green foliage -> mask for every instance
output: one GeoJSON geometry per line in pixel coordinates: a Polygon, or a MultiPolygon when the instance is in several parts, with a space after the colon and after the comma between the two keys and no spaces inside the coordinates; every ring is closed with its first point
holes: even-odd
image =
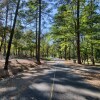
{"type": "MultiPolygon", "coordinates": [[[[77,4],[76,0],[56,0],[58,1],[52,0],[42,0],[41,11],[42,12],[41,17],[42,18],[41,25],[43,30],[41,36],[41,47],[40,51],[41,53],[41,57],[47,58],[51,56],[54,57],[63,57],[66,55],[67,59],[69,56],[76,59],[77,47],[77,4]],[[57,13],[54,16],[54,18],[52,18],[53,14],[52,15],[53,4],[51,9],[51,5],[49,6],[48,6],[51,1],[52,1],[56,4],[55,8],[57,9],[57,13]],[[51,27],[50,31],[46,34],[43,33],[44,31],[49,25],[47,25],[50,19],[54,22],[51,27]]],[[[96,2],[98,1],[90,0],[80,0],[80,14],[79,21],[80,26],[79,30],[80,34],[80,41],[81,57],[87,59],[91,59],[93,55],[95,57],[93,58],[97,60],[100,59],[100,49],[100,16],[99,7],[100,5],[96,2]]],[[[39,27],[39,23],[38,25],[39,17],[38,0],[22,0],[20,6],[17,20],[16,25],[14,37],[13,39],[12,52],[19,52],[25,54],[25,53],[29,55],[30,51],[32,51],[34,56],[35,55],[36,43],[35,45],[36,39],[36,26],[38,31],[39,27]],[[37,22],[36,24],[36,20],[37,18],[37,22]]],[[[6,19],[5,15],[6,11],[7,3],[4,3],[0,4],[0,30],[0,43],[2,43],[2,38],[4,35],[4,29],[6,29],[6,38],[7,38],[6,45],[9,39],[9,36],[12,25],[13,20],[14,18],[14,14],[17,1],[18,0],[10,0],[9,3],[8,20],[7,27],[5,28],[6,19]]]]}
{"type": "MultiPolygon", "coordinates": [[[[92,53],[91,45],[93,45],[93,53],[95,59],[96,53],[98,50],[100,50],[99,46],[100,44],[100,13],[97,12],[98,7],[97,3],[93,1],[91,5],[91,1],[87,2],[84,0],[82,1],[80,1],[80,32],[81,55],[84,59],[89,59],[87,58],[88,56],[91,60],[91,51],[92,53]]],[[[76,51],[76,40],[77,42],[76,27],[76,9],[75,0],[72,0],[71,4],[62,4],[58,9],[58,11],[54,18],[54,23],[51,29],[51,32],[54,43],[56,43],[59,45],[55,48],[59,51],[60,49],[61,53],[62,51],[63,53],[66,46],[68,47],[66,48],[72,47],[71,53],[73,57],[73,55],[76,51]],[[59,50],[58,50],[57,47],[59,47],[59,49],[59,50]]],[[[67,52],[69,52],[68,49],[67,50],[67,52]]],[[[100,56],[99,57],[100,59],[100,56]]]]}

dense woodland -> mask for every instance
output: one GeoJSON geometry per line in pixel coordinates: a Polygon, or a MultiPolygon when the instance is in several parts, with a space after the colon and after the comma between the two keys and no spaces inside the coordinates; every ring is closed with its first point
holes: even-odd
{"type": "Polygon", "coordinates": [[[95,65],[96,63],[100,63],[100,1],[98,0],[0,0],[0,56],[1,56],[6,59],[5,60],[5,64],[4,69],[8,71],[8,65],[9,59],[14,58],[26,58],[30,57],[36,59],[38,64],[42,63],[41,62],[40,59],[47,59],[49,60],[53,58],[64,58],[65,60],[69,60],[73,59],[73,61],[78,63],[79,64],[90,64],[95,65]]]}

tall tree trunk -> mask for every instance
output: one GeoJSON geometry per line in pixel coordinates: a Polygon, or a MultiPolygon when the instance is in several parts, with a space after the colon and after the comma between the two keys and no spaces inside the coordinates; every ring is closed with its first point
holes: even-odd
{"type": "Polygon", "coordinates": [[[91,45],[91,57],[92,65],[95,65],[94,56],[94,48],[92,42],[91,45]]]}
{"type": "Polygon", "coordinates": [[[7,25],[8,13],[8,2],[7,0],[6,12],[6,18],[4,30],[4,35],[3,33],[2,38],[0,48],[0,53],[1,51],[3,43],[4,43],[4,55],[6,55],[6,32],[7,25]],[[5,41],[4,41],[4,40],[5,40],[5,41]]]}
{"type": "Polygon", "coordinates": [[[7,28],[6,30],[7,26],[7,22],[8,16],[9,5],[8,0],[7,0],[6,13],[6,18],[4,31],[4,56],[6,56],[6,32],[7,28]]]}
{"type": "Polygon", "coordinates": [[[73,59],[75,59],[75,45],[73,40],[73,59]]]}
{"type": "Polygon", "coordinates": [[[69,45],[69,57],[68,57],[70,61],[71,57],[70,55],[72,55],[70,53],[70,49],[71,47],[69,45]]]}
{"type": "Polygon", "coordinates": [[[80,23],[79,19],[80,7],[80,0],[77,0],[77,25],[76,29],[77,35],[77,52],[78,64],[82,64],[81,63],[80,50],[80,23]]]}
{"type": "Polygon", "coordinates": [[[36,59],[37,59],[38,47],[37,48],[38,44],[38,40],[37,42],[38,34],[37,29],[37,25],[38,19],[37,21],[38,17],[37,19],[38,15],[37,17],[37,10],[36,12],[36,59]]]}
{"type": "Polygon", "coordinates": [[[37,60],[38,64],[40,64],[40,41],[41,29],[41,0],[39,0],[39,27],[38,40],[38,47],[37,60]]]}
{"type": "Polygon", "coordinates": [[[49,47],[47,45],[47,51],[46,49],[47,53],[47,57],[49,57],[49,47]]]}
{"type": "Polygon", "coordinates": [[[67,59],[67,47],[66,44],[64,50],[65,54],[64,57],[66,61],[67,59]]]}
{"type": "Polygon", "coordinates": [[[0,54],[1,52],[4,39],[4,33],[2,36],[0,47],[0,54]]]}
{"type": "Polygon", "coordinates": [[[8,70],[8,61],[9,59],[11,46],[14,33],[15,26],[17,18],[18,12],[20,1],[21,0],[18,0],[18,1],[15,14],[13,25],[10,36],[10,40],[9,40],[7,53],[6,57],[5,62],[4,70],[8,70]]]}
{"type": "Polygon", "coordinates": [[[12,21],[13,23],[12,18],[12,13],[10,14],[11,16],[10,15],[11,19],[10,18],[11,21],[10,26],[11,24],[10,29],[11,31],[12,27],[12,21]]]}
{"type": "MultiPolygon", "coordinates": [[[[92,65],[95,65],[94,54],[94,47],[92,42],[91,45],[91,57],[92,65]]],[[[93,8],[92,10],[93,6],[93,0],[90,1],[91,5],[91,9],[90,14],[91,19],[92,20],[94,19],[92,19],[93,17],[93,8]]],[[[91,28],[91,33],[93,33],[92,28],[93,30],[93,21],[92,21],[91,21],[90,28],[91,28]]],[[[92,37],[91,40],[93,39],[92,37]]]]}
{"type": "Polygon", "coordinates": [[[87,63],[89,66],[89,60],[88,51],[87,47],[88,49],[89,46],[87,41],[87,45],[86,52],[87,56],[86,57],[87,63]]]}

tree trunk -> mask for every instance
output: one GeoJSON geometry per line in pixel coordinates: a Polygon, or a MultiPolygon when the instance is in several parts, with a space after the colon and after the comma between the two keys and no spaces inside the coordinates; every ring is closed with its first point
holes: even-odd
{"type": "Polygon", "coordinates": [[[75,59],[75,45],[73,40],[73,59],[75,59]]]}
{"type": "Polygon", "coordinates": [[[8,14],[8,9],[9,9],[8,5],[9,7],[8,2],[7,0],[6,12],[6,19],[4,32],[4,56],[6,56],[6,32],[7,24],[8,14]]]}
{"type": "Polygon", "coordinates": [[[15,26],[17,18],[18,12],[20,1],[21,0],[18,0],[17,6],[14,19],[13,26],[11,31],[10,38],[8,45],[7,55],[6,56],[5,63],[4,70],[8,70],[8,61],[9,59],[11,46],[14,33],[15,26]]]}
{"type": "Polygon", "coordinates": [[[70,49],[71,47],[69,45],[69,57],[68,57],[70,61],[71,57],[70,55],[72,55],[70,53],[70,49]]]}
{"type": "MultiPolygon", "coordinates": [[[[93,15],[93,8],[92,10],[93,4],[93,0],[90,1],[91,5],[91,10],[90,14],[91,20],[92,20],[90,25],[91,31],[91,33],[93,33],[92,28],[93,30],[93,21],[92,23],[93,19],[92,21],[93,15]]],[[[92,65],[95,65],[94,56],[94,47],[92,42],[91,45],[91,57],[92,65]]],[[[91,36],[91,41],[93,39],[91,36]]]]}
{"type": "Polygon", "coordinates": [[[47,58],[49,55],[49,47],[47,47],[47,58]]]}
{"type": "Polygon", "coordinates": [[[39,27],[38,40],[38,47],[37,60],[38,64],[40,64],[40,41],[41,29],[41,0],[39,0],[39,27]]]}
{"type": "Polygon", "coordinates": [[[38,43],[37,39],[38,37],[37,26],[38,18],[37,13],[38,9],[36,12],[36,61],[37,59],[38,47],[37,48],[38,44],[38,43]]]}
{"type": "Polygon", "coordinates": [[[64,57],[66,61],[67,59],[67,47],[66,44],[64,50],[65,54],[64,57]]]}
{"type": "Polygon", "coordinates": [[[92,65],[95,65],[94,56],[94,50],[92,42],[91,45],[91,57],[92,65]]]}
{"type": "Polygon", "coordinates": [[[7,0],[6,12],[6,18],[4,30],[4,35],[2,35],[2,38],[0,47],[0,51],[1,53],[2,46],[4,42],[4,56],[6,55],[6,32],[7,25],[8,13],[8,2],[7,0]],[[5,41],[4,41],[4,40],[5,40],[5,41]]]}
{"type": "Polygon", "coordinates": [[[11,21],[10,26],[11,24],[10,29],[11,31],[12,27],[12,13],[9,15],[11,15],[10,18],[11,16],[11,21]]]}
{"type": "Polygon", "coordinates": [[[77,25],[76,29],[77,35],[77,52],[78,64],[82,64],[81,63],[80,50],[80,30],[79,32],[80,28],[80,23],[79,19],[80,7],[80,0],[77,0],[77,25]]]}
{"type": "Polygon", "coordinates": [[[0,48],[0,52],[1,52],[4,39],[4,35],[3,33],[2,38],[0,48]]]}
{"type": "Polygon", "coordinates": [[[89,61],[88,50],[87,48],[89,47],[88,42],[87,43],[86,54],[87,54],[86,57],[87,63],[89,66],[89,61]]]}

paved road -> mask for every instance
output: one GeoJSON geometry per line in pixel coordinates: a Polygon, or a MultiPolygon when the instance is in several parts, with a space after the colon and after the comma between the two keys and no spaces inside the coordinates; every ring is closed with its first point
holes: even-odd
{"type": "Polygon", "coordinates": [[[92,86],[84,82],[84,79],[78,75],[74,74],[73,71],[74,69],[64,65],[63,62],[64,61],[56,61],[46,63],[48,64],[50,68],[45,68],[46,66],[43,68],[39,69],[35,69],[35,70],[31,68],[30,70],[22,73],[18,75],[7,80],[3,81],[0,82],[0,100],[100,100],[100,87],[99,89],[92,86]]]}

